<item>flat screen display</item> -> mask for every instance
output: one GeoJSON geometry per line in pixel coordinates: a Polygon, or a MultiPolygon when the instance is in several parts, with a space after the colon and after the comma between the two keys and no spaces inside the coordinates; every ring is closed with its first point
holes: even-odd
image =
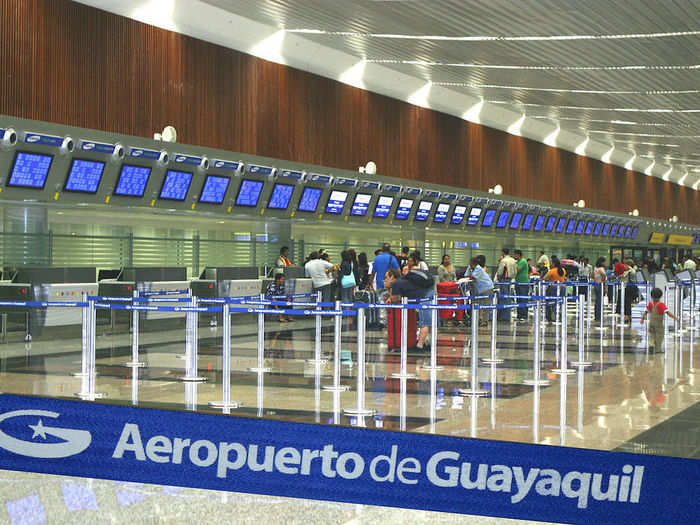
{"type": "Polygon", "coordinates": [[[79,159],[73,159],[69,173],[64,187],[64,191],[73,192],[96,193],[99,186],[105,165],[105,162],[79,159]]]}
{"type": "Polygon", "coordinates": [[[625,230],[624,237],[626,239],[630,239],[631,237],[632,230],[632,226],[627,226],[625,230]]]}
{"type": "Polygon", "coordinates": [[[522,225],[521,229],[524,231],[529,231],[531,228],[534,218],[534,214],[529,213],[525,215],[522,225]]]}
{"type": "Polygon", "coordinates": [[[631,233],[631,239],[635,240],[637,237],[639,229],[639,227],[634,227],[631,233]]]}
{"type": "Polygon", "coordinates": [[[466,206],[456,205],[453,212],[451,220],[451,224],[461,224],[464,218],[466,211],[466,206]]]}
{"type": "Polygon", "coordinates": [[[602,223],[596,222],[594,227],[593,234],[595,236],[599,236],[602,230],[602,223]]]}
{"type": "Polygon", "coordinates": [[[326,206],[326,213],[333,214],[337,215],[342,213],[343,208],[347,198],[348,193],[344,191],[336,190],[332,190],[326,206]]]}
{"type": "Polygon", "coordinates": [[[387,218],[393,203],[395,197],[385,196],[379,196],[375,209],[374,213],[374,217],[383,218],[387,218]]]}
{"type": "Polygon", "coordinates": [[[562,217],[560,217],[557,222],[556,228],[555,231],[557,233],[563,233],[567,222],[566,218],[562,217]]]}
{"type": "Polygon", "coordinates": [[[556,216],[549,216],[546,223],[545,228],[545,232],[552,232],[554,228],[556,221],[556,216]]]}
{"type": "Polygon", "coordinates": [[[610,223],[605,223],[602,230],[602,235],[603,237],[607,237],[610,232],[610,227],[611,227],[610,223]]]}
{"type": "Polygon", "coordinates": [[[534,231],[539,232],[543,230],[544,225],[546,218],[544,215],[538,215],[534,225],[534,231]]]}
{"type": "Polygon", "coordinates": [[[610,237],[616,237],[617,235],[618,228],[618,224],[612,224],[610,232],[610,237]]]}
{"type": "Polygon", "coordinates": [[[114,191],[114,195],[137,197],[143,197],[151,172],[151,168],[147,167],[128,165],[123,165],[120,174],[116,187],[114,191]]]}
{"type": "Polygon", "coordinates": [[[618,229],[617,238],[623,238],[625,230],[625,229],[624,225],[620,224],[618,229]]]}
{"type": "Polygon", "coordinates": [[[264,185],[264,182],[255,180],[243,179],[239,188],[238,191],[235,203],[237,206],[256,207],[264,185]]]}
{"type": "Polygon", "coordinates": [[[478,223],[482,212],[482,208],[476,207],[472,207],[469,213],[467,220],[467,225],[472,226],[476,226],[478,223]]]}
{"type": "Polygon", "coordinates": [[[309,187],[305,187],[302,193],[298,206],[298,211],[309,212],[315,212],[317,209],[323,189],[309,187]]]}
{"type": "Polygon", "coordinates": [[[219,204],[223,203],[227,191],[230,183],[230,178],[225,176],[209,175],[206,178],[200,195],[199,202],[206,203],[219,204]]]}
{"type": "Polygon", "coordinates": [[[185,172],[173,170],[169,170],[166,174],[160,193],[159,198],[163,199],[181,201],[185,200],[192,180],[193,174],[190,172],[185,172]]]}
{"type": "Polygon", "coordinates": [[[508,220],[510,216],[510,212],[508,211],[501,211],[498,216],[498,219],[496,223],[496,227],[500,229],[501,228],[505,228],[508,224],[508,220]]]}
{"type": "Polygon", "coordinates": [[[587,221],[584,233],[586,235],[591,235],[591,232],[592,234],[594,224],[593,221],[587,221]]]}
{"type": "Polygon", "coordinates": [[[490,227],[493,225],[497,210],[493,209],[487,209],[485,212],[483,217],[481,226],[484,227],[490,227]]]}
{"type": "Polygon", "coordinates": [[[522,218],[522,213],[518,212],[514,212],[510,222],[509,228],[511,229],[515,229],[519,228],[522,218]]]}
{"type": "Polygon", "coordinates": [[[577,223],[576,231],[576,235],[580,235],[583,234],[585,227],[585,221],[583,220],[579,220],[577,223]]]}
{"type": "Polygon", "coordinates": [[[426,221],[431,211],[434,202],[428,201],[420,201],[415,217],[415,221],[426,221]]]}
{"type": "Polygon", "coordinates": [[[400,201],[395,214],[395,218],[400,220],[404,220],[408,218],[411,212],[414,201],[403,197],[400,201]]]}
{"type": "Polygon", "coordinates": [[[294,185],[276,183],[268,201],[267,207],[271,209],[287,209],[291,200],[294,190],[294,185]]]}
{"type": "Polygon", "coordinates": [[[438,223],[444,223],[447,218],[450,205],[449,203],[439,203],[436,210],[435,214],[433,218],[433,222],[438,223]]]}
{"type": "Polygon", "coordinates": [[[371,198],[371,194],[357,193],[354,200],[351,210],[351,215],[358,216],[365,216],[368,210],[369,205],[371,198]]]}
{"type": "Polygon", "coordinates": [[[50,155],[22,152],[17,152],[11,174],[7,185],[10,186],[43,189],[54,157],[50,155]]]}
{"type": "Polygon", "coordinates": [[[575,230],[576,222],[576,220],[572,218],[568,220],[566,228],[566,234],[573,234],[575,230]]]}

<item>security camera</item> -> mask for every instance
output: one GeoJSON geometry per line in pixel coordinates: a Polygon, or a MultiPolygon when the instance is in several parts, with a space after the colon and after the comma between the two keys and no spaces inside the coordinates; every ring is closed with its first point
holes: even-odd
{"type": "Polygon", "coordinates": [[[0,137],[3,146],[7,147],[11,147],[16,144],[18,139],[16,131],[11,128],[7,128],[2,137],[0,137]]]}
{"type": "Polygon", "coordinates": [[[117,159],[121,159],[125,156],[125,151],[124,146],[118,143],[114,145],[113,157],[117,159]]]}
{"type": "Polygon", "coordinates": [[[73,152],[74,148],[74,140],[70,137],[65,137],[60,148],[62,152],[67,153],[73,152]]]}
{"type": "Polygon", "coordinates": [[[162,150],[158,159],[158,163],[161,165],[167,165],[169,161],[169,157],[167,152],[163,150],[162,150]]]}

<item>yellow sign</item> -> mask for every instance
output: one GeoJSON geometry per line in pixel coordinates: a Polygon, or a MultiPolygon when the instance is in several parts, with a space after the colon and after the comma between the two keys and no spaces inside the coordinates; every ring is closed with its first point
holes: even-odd
{"type": "Polygon", "coordinates": [[[675,234],[670,234],[667,241],[668,244],[681,245],[689,246],[692,242],[692,236],[675,234]]]}
{"type": "Polygon", "coordinates": [[[661,244],[664,243],[666,236],[664,233],[657,233],[655,232],[650,235],[649,243],[657,244],[661,244]]]}

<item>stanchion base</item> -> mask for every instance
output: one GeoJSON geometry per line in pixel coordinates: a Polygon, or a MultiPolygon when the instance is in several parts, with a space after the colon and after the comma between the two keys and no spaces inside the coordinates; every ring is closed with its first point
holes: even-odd
{"type": "Polygon", "coordinates": [[[482,357],[481,362],[488,364],[501,364],[505,361],[503,359],[495,358],[494,359],[488,358],[483,358],[482,357]]]}
{"type": "Polygon", "coordinates": [[[592,362],[584,361],[575,361],[577,362],[573,362],[572,365],[578,367],[584,367],[591,366],[592,364],[592,362]]]}
{"type": "Polygon", "coordinates": [[[403,379],[412,379],[416,377],[416,374],[410,373],[403,374],[399,373],[392,373],[391,376],[392,378],[403,379]]]}
{"type": "Polygon", "coordinates": [[[181,360],[185,360],[186,359],[186,355],[182,354],[178,354],[180,355],[176,355],[176,358],[181,360]]]}
{"type": "Polygon", "coordinates": [[[550,369],[551,373],[555,374],[556,375],[572,375],[576,373],[577,372],[573,369],[550,369]]]}
{"type": "Polygon", "coordinates": [[[467,397],[483,397],[489,395],[489,392],[484,390],[461,389],[460,388],[458,392],[460,396],[467,397]]]}
{"type": "Polygon", "coordinates": [[[179,381],[186,382],[206,382],[209,378],[196,376],[192,377],[182,376],[177,378],[179,381]]]}
{"type": "Polygon", "coordinates": [[[123,365],[126,367],[145,367],[146,365],[145,363],[141,362],[128,362],[123,365]]]}
{"type": "Polygon", "coordinates": [[[609,329],[609,327],[605,326],[597,326],[593,328],[598,331],[605,331],[609,329]]]}
{"type": "Polygon", "coordinates": [[[76,396],[84,400],[92,400],[105,398],[108,395],[104,392],[92,392],[94,393],[86,392],[88,393],[82,392],[75,393],[75,397],[76,396]]]}
{"type": "Polygon", "coordinates": [[[323,365],[327,364],[328,360],[326,359],[322,359],[318,360],[314,359],[308,359],[304,361],[306,362],[305,363],[312,365],[317,365],[315,364],[323,365]]]}
{"type": "Polygon", "coordinates": [[[271,371],[271,368],[264,367],[264,368],[255,367],[251,367],[247,369],[249,372],[262,373],[266,373],[271,371]]]}
{"type": "Polygon", "coordinates": [[[534,380],[524,380],[523,383],[524,385],[533,386],[546,386],[552,383],[548,380],[543,379],[537,380],[532,379],[534,380]]]}
{"type": "Polygon", "coordinates": [[[350,390],[350,387],[345,385],[337,385],[339,386],[331,385],[326,385],[321,387],[323,391],[332,392],[341,392],[350,390]]]}
{"type": "Polygon", "coordinates": [[[438,365],[434,366],[428,365],[420,367],[424,370],[431,371],[435,370],[436,371],[443,370],[444,368],[444,366],[438,365]]]}
{"type": "Polygon", "coordinates": [[[70,375],[74,377],[87,377],[88,375],[87,373],[79,372],[71,372],[70,375]]]}
{"type": "Polygon", "coordinates": [[[368,416],[376,414],[376,410],[372,409],[362,408],[356,407],[358,408],[347,408],[343,410],[343,413],[350,415],[364,416],[368,416]]]}
{"type": "Polygon", "coordinates": [[[230,409],[236,409],[241,407],[243,403],[236,401],[225,401],[210,401],[207,405],[215,408],[230,409]]]}

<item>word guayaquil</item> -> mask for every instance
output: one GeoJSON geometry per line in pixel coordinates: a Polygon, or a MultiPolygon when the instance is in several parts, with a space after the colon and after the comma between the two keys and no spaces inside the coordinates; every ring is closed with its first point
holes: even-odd
{"type": "Polygon", "coordinates": [[[216,465],[216,477],[226,478],[229,472],[245,468],[255,472],[276,472],[289,475],[316,476],[352,480],[368,475],[376,483],[396,483],[411,485],[428,482],[436,487],[509,493],[511,503],[519,503],[531,494],[576,499],[578,508],[586,508],[590,500],[635,503],[639,502],[645,466],[624,465],[621,474],[607,474],[573,471],[563,473],[556,469],[544,468],[525,468],[518,466],[477,464],[461,460],[460,453],[452,451],[438,451],[428,459],[424,468],[419,459],[412,457],[399,458],[398,445],[392,446],[389,454],[376,456],[368,461],[356,452],[338,452],[331,443],[319,449],[264,446],[227,442],[214,443],[207,440],[195,440],[155,435],[144,444],[138,425],[127,422],[111,457],[118,459],[131,456],[138,461],[179,464],[186,460],[195,466],[204,468],[216,465]]]}

